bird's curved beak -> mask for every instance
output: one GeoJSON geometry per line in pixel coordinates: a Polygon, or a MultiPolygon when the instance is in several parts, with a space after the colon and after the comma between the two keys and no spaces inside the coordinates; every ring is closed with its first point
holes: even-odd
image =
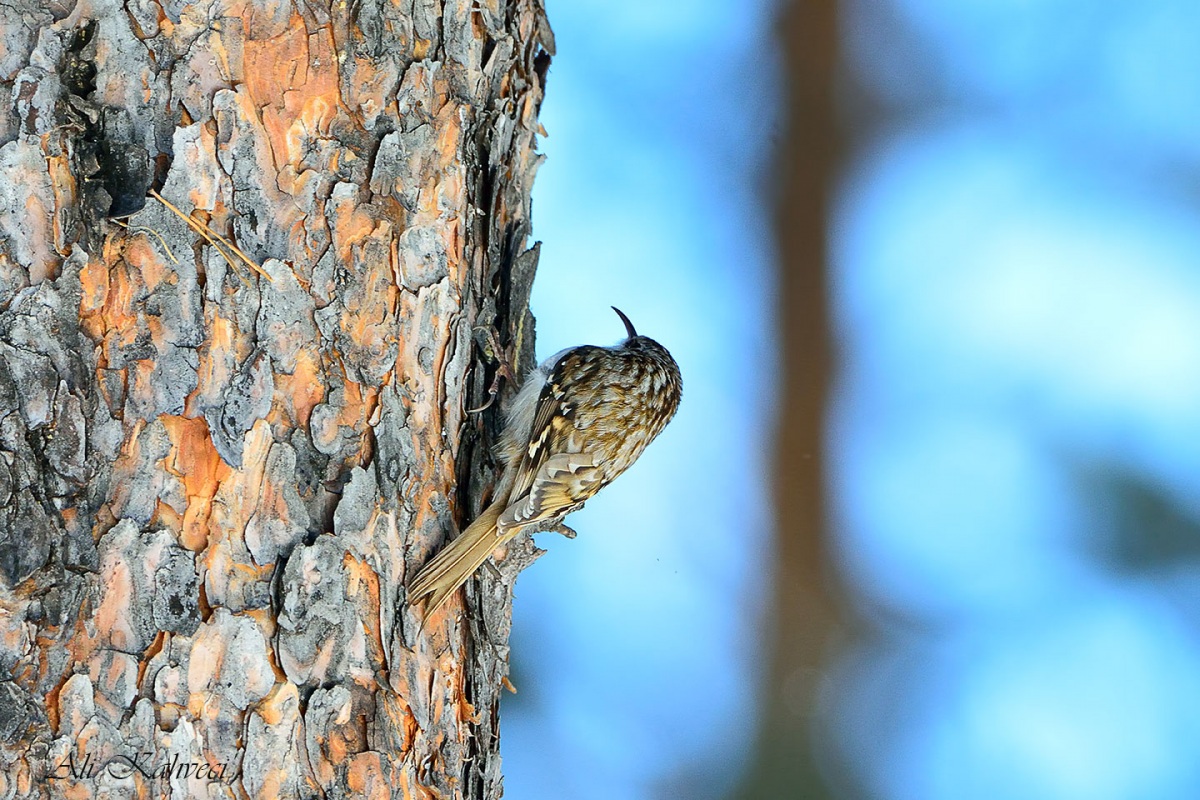
{"type": "Polygon", "coordinates": [[[621,319],[626,329],[629,338],[633,338],[638,335],[632,323],[626,315],[619,309],[614,306],[612,308],[621,319]]]}

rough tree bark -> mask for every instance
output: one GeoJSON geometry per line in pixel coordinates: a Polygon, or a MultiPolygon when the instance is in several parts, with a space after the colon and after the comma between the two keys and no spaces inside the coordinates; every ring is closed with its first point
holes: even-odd
{"type": "Polygon", "coordinates": [[[0,485],[0,797],[496,797],[501,794],[497,709],[506,670],[511,580],[536,552],[526,539],[468,588],[468,613],[458,603],[423,635],[402,591],[409,574],[476,512],[496,473],[489,452],[499,412],[466,413],[486,400],[496,368],[484,332],[492,328],[520,367],[532,360],[533,330],[527,302],[538,250],[527,247],[539,106],[553,41],[540,0],[359,0],[329,4],[280,0],[21,0],[0,12],[0,485]],[[263,271],[229,259],[147,192],[151,190],[239,246],[263,271]]]}

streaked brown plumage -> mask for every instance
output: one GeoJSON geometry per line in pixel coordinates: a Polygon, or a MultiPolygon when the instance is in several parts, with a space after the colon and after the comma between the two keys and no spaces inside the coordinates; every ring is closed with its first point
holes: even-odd
{"type": "Polygon", "coordinates": [[[525,529],[546,530],[559,526],[566,515],[582,507],[585,501],[631,466],[676,413],[681,397],[681,379],[678,365],[664,347],[648,337],[638,335],[626,315],[614,308],[626,326],[628,337],[613,347],[582,345],[555,354],[530,374],[510,409],[499,452],[506,465],[492,504],[462,533],[418,572],[407,591],[411,603],[427,597],[426,615],[432,614],[474,573],[494,549],[525,529]]]}

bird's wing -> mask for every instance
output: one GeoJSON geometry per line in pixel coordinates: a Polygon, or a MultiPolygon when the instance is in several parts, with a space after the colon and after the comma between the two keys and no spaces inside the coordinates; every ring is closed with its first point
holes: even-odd
{"type": "Polygon", "coordinates": [[[533,478],[528,493],[518,497],[504,510],[498,521],[498,530],[504,531],[515,526],[524,526],[562,516],[576,508],[598,491],[603,484],[603,474],[591,453],[559,453],[546,458],[533,478]]]}
{"type": "Polygon", "coordinates": [[[586,361],[587,351],[595,348],[583,346],[566,351],[551,367],[539,395],[533,421],[524,451],[521,455],[510,497],[514,503],[530,491],[536,478],[548,459],[557,454],[581,450],[581,442],[574,425],[576,409],[570,400],[571,388],[567,377],[578,373],[579,361],[586,361]]]}

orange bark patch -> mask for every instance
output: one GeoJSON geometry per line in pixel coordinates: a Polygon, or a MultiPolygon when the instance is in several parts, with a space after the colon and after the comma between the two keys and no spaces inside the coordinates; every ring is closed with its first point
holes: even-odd
{"type": "Polygon", "coordinates": [[[333,215],[329,220],[331,224],[331,232],[338,256],[343,262],[350,263],[354,260],[354,246],[374,233],[376,225],[375,219],[371,213],[359,205],[356,199],[340,198],[335,202],[333,215]]]}
{"type": "Polygon", "coordinates": [[[104,321],[100,313],[106,301],[109,287],[109,269],[103,259],[92,256],[80,270],[81,298],[79,311],[82,331],[91,339],[98,342],[103,338],[105,326],[104,321]]]}
{"type": "Polygon", "coordinates": [[[169,640],[170,634],[165,631],[159,631],[151,644],[143,653],[139,661],[136,681],[138,686],[142,685],[145,678],[145,672],[151,661],[163,648],[169,640]]]}
{"type": "Polygon", "coordinates": [[[147,235],[140,233],[127,239],[124,249],[124,258],[128,265],[140,272],[141,280],[147,290],[151,292],[165,280],[174,273],[168,269],[164,260],[157,249],[152,245],[147,235]]]}
{"type": "Polygon", "coordinates": [[[221,481],[232,472],[220,458],[214,446],[205,420],[174,416],[162,416],[161,420],[166,428],[172,447],[165,461],[167,471],[180,478],[184,484],[187,502],[180,528],[180,541],[185,548],[197,552],[207,547],[209,531],[208,525],[213,498],[221,481]]]}
{"type": "Polygon", "coordinates": [[[296,686],[289,682],[281,682],[276,684],[272,691],[255,709],[268,726],[280,725],[289,713],[289,707],[298,704],[298,691],[296,686]]]}
{"type": "Polygon", "coordinates": [[[255,107],[261,110],[262,121],[277,170],[288,164],[298,169],[311,139],[326,136],[340,104],[336,72],[326,69],[309,70],[310,60],[327,65],[336,59],[327,36],[308,36],[304,23],[294,16],[293,23],[286,32],[270,39],[245,42],[246,86],[255,107]]]}
{"type": "MultiPolygon", "coordinates": [[[[307,351],[302,351],[297,354],[295,369],[292,374],[275,373],[274,380],[277,401],[284,401],[290,408],[291,420],[293,424],[308,426],[313,408],[325,398],[324,376],[320,373],[320,365],[315,355],[307,351]]],[[[274,423],[284,416],[283,409],[276,408],[269,419],[274,423]]]]}
{"type": "Polygon", "coordinates": [[[389,784],[384,774],[380,753],[368,751],[354,755],[350,762],[347,774],[347,785],[356,797],[360,797],[369,800],[387,800],[391,795],[389,784]]]}
{"type": "MultiPolygon", "coordinates": [[[[381,603],[379,577],[371,565],[347,553],[342,561],[347,573],[346,595],[348,600],[364,610],[380,609],[381,603]]],[[[386,650],[382,638],[378,614],[364,614],[361,618],[361,636],[352,640],[354,648],[362,651],[353,653],[353,663],[360,665],[365,663],[384,664],[386,650]]],[[[377,689],[376,673],[354,669],[353,673],[356,681],[371,690],[377,689]]],[[[369,522],[368,529],[374,524],[369,522]]]]}
{"type": "Polygon", "coordinates": [[[103,352],[106,357],[112,350],[132,346],[138,334],[136,309],[143,286],[140,274],[129,269],[119,254],[105,252],[105,261],[115,265],[108,270],[106,291],[96,327],[104,331],[105,346],[103,352]]]}
{"type": "Polygon", "coordinates": [[[199,356],[197,388],[189,397],[185,406],[185,416],[200,416],[195,401],[199,397],[216,398],[224,387],[233,380],[233,371],[246,355],[249,346],[239,335],[234,321],[213,312],[206,321],[208,341],[198,349],[199,356]]]}
{"type": "Polygon", "coordinates": [[[246,532],[252,518],[264,507],[274,514],[287,505],[281,499],[272,505],[264,497],[273,496],[274,487],[264,486],[265,474],[269,453],[274,442],[268,422],[260,419],[244,438],[242,469],[234,471],[222,465],[216,494],[212,500],[209,520],[209,545],[200,556],[205,568],[206,586],[210,600],[216,605],[223,605],[252,591],[253,586],[270,579],[275,564],[254,565],[246,540],[246,532]]]}

